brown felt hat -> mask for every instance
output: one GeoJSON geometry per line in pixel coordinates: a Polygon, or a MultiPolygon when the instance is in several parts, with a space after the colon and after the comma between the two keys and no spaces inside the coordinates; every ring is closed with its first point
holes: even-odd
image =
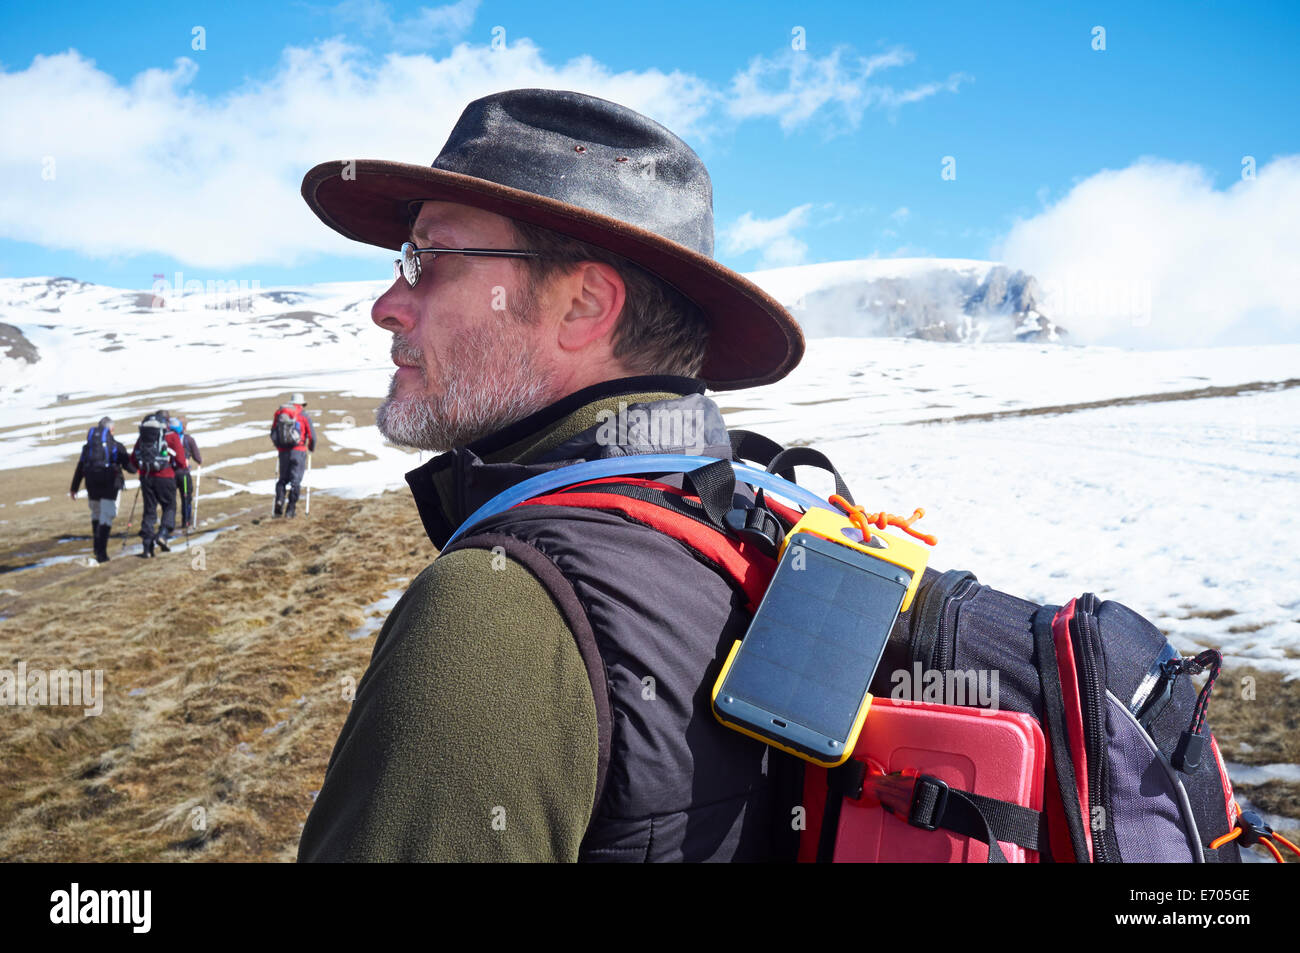
{"type": "Polygon", "coordinates": [[[423,200],[465,204],[547,228],[619,254],[674,286],[699,306],[712,326],[701,376],[713,390],[735,389],[778,381],[797,365],[804,352],[803,332],[785,308],[749,280],[713,260],[714,234],[711,181],[705,166],[692,149],[664,127],[624,106],[578,92],[519,88],[476,99],[466,107],[431,167],[384,160],[336,160],[317,165],[304,176],[301,194],[325,224],[352,239],[396,251],[409,237],[411,203],[423,200]]]}

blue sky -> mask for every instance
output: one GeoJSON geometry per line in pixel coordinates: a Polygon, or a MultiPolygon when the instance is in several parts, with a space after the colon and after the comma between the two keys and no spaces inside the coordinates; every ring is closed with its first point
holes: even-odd
{"type": "MultiPolygon", "coordinates": [[[[1011,248],[1036,268],[1052,267],[1023,250],[1048,241],[1071,247],[1080,224],[1068,213],[1073,190],[1144,162],[1195,173],[1186,187],[1210,210],[1242,179],[1243,155],[1260,166],[1299,153],[1300,3],[1151,3],[661,3],[629,4],[477,2],[403,7],[375,2],[259,4],[235,1],[166,10],[152,4],[6,4],[0,15],[0,122],[12,132],[0,150],[0,276],[65,275],[122,286],[147,287],[155,273],[278,284],[385,277],[391,255],[331,236],[296,195],[302,173],[318,161],[353,156],[431,163],[465,101],[520,84],[578,88],[640,109],[681,134],[703,157],[713,177],[718,260],[737,269],[874,256],[996,257],[1011,248]],[[504,26],[508,55],[490,54],[495,26],[504,26]],[[956,158],[956,179],[941,178],[943,156],[956,158]],[[807,49],[791,50],[793,28],[804,27],[807,49]],[[1105,51],[1093,50],[1093,27],[1105,27],[1105,51]],[[191,49],[195,26],[203,27],[206,50],[191,49]],[[50,157],[58,175],[41,178],[50,157]]],[[[1246,213],[1233,214],[1225,228],[1253,228],[1246,213]]],[[[1127,195],[1112,189],[1105,200],[1127,208],[1127,195]]]]}

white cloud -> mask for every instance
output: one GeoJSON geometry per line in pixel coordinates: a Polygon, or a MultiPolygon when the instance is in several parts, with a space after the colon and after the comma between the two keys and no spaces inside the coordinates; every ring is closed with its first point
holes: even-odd
{"type": "MultiPolygon", "coordinates": [[[[379,0],[345,0],[329,10],[338,23],[357,27],[367,37],[377,36],[398,49],[406,50],[423,48],[441,42],[462,38],[473,24],[481,0],[463,0],[446,6],[417,8],[412,15],[394,19],[389,5],[379,0]]],[[[398,9],[409,10],[409,6],[403,5],[398,9]]]]}
{"type": "Polygon", "coordinates": [[[889,217],[900,224],[907,220],[910,216],[910,211],[908,207],[904,206],[895,210],[889,217]]]}
{"type": "Polygon", "coordinates": [[[777,118],[783,131],[790,132],[830,106],[837,106],[850,126],[856,128],[866,110],[877,107],[893,110],[944,91],[956,92],[961,83],[971,80],[966,74],[954,73],[945,81],[927,83],[901,92],[888,85],[867,82],[872,75],[882,70],[905,65],[915,57],[910,51],[896,49],[869,58],[849,56],[846,47],[838,46],[821,58],[804,51],[790,49],[771,57],[755,56],[745,70],[733,76],[727,108],[729,114],[738,119],[765,117],[777,118]]]}
{"type": "Polygon", "coordinates": [[[293,265],[314,252],[373,258],[382,271],[384,252],[349,241],[321,225],[298,194],[302,175],[315,164],[334,159],[385,158],[425,165],[431,163],[467,102],[502,89],[529,87],[576,89],[628,105],[687,138],[698,131],[717,96],[704,82],[685,73],[654,70],[615,73],[588,56],[551,66],[527,38],[510,42],[501,50],[461,43],[445,56],[389,54],[377,60],[359,48],[333,38],[309,48],[286,48],[270,77],[211,98],[189,89],[203,59],[178,58],[169,69],[150,69],[121,84],[74,50],[35,58],[29,68],[0,75],[0,236],[100,257],[153,253],[172,255],[192,267],[243,269],[250,280],[258,263],[293,265]]]}
{"type": "Polygon", "coordinates": [[[1124,170],[1105,170],[1075,185],[1064,198],[1037,216],[1017,222],[993,250],[998,259],[1036,275],[1047,294],[1043,309],[1081,341],[1142,346],[1189,346],[1300,340],[1300,162],[1300,155],[1280,157],[1260,167],[1254,180],[1238,180],[1224,190],[1215,190],[1208,174],[1196,165],[1144,158],[1124,170]]]}
{"type": "Polygon", "coordinates": [[[770,219],[760,219],[747,212],[741,215],[737,221],[722,231],[721,239],[726,254],[737,255],[757,250],[761,251],[760,260],[756,267],[760,269],[805,264],[808,246],[793,235],[794,230],[806,226],[812,205],[808,203],[798,206],[781,216],[770,219]]]}
{"type": "MultiPolygon", "coordinates": [[[[345,239],[320,224],[298,194],[302,175],[320,161],[383,157],[427,166],[436,155],[467,102],[508,88],[535,87],[579,90],[625,104],[697,144],[745,117],[765,122],[778,115],[784,127],[842,107],[858,111],[860,97],[880,104],[898,96],[862,80],[912,58],[897,49],[845,66],[843,49],[821,60],[805,55],[784,89],[767,105],[739,90],[769,74],[753,64],[737,76],[730,93],[690,73],[653,69],[616,72],[587,54],[556,65],[529,39],[509,37],[503,49],[492,50],[486,26],[482,43],[461,42],[445,54],[391,52],[381,56],[338,38],[286,49],[265,77],[213,96],[197,92],[192,85],[208,54],[202,51],[120,82],[75,50],[36,56],[28,68],[0,73],[0,236],[94,257],[164,254],[192,268],[222,269],[224,278],[255,278],[258,265],[292,266],[320,253],[375,259],[377,271],[386,267],[383,252],[345,239]]],[[[472,27],[478,0],[467,0],[401,17],[402,9],[376,0],[348,0],[330,11],[393,46],[399,33],[424,41],[459,36],[472,27]]],[[[765,260],[801,261],[807,247],[787,232],[764,241],[765,260]]]]}

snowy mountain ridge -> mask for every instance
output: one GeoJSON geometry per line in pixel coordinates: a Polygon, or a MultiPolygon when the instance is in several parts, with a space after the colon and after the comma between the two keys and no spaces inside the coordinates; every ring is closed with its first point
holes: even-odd
{"type": "MultiPolygon", "coordinates": [[[[304,362],[312,368],[350,367],[359,362],[386,366],[389,356],[381,338],[370,334],[369,308],[389,283],[385,280],[261,288],[257,282],[200,281],[178,274],[162,278],[148,290],[114,288],[65,277],[4,278],[0,283],[0,401],[37,379],[49,384],[51,374],[69,378],[68,386],[86,381],[75,369],[114,363],[94,360],[102,355],[126,351],[142,367],[167,362],[209,365],[214,358],[237,358],[240,370],[252,376],[282,371],[282,349],[262,345],[295,341],[312,350],[304,362]],[[59,368],[41,364],[43,354],[59,354],[59,368]],[[371,338],[375,347],[357,347],[371,338]]],[[[1041,290],[1033,277],[994,262],[959,259],[863,259],[752,272],[748,277],[790,309],[809,337],[910,337],[938,341],[1058,341],[1065,332],[1041,312],[1041,290]]]]}
{"type": "Polygon", "coordinates": [[[808,337],[846,336],[907,337],[953,342],[996,341],[1055,342],[1067,333],[1043,313],[1043,292],[1035,277],[995,262],[965,259],[866,259],[759,271],[747,276],[792,311],[808,337]]]}

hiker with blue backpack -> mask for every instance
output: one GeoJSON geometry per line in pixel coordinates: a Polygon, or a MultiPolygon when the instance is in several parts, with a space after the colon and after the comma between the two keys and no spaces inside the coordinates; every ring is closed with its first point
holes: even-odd
{"type": "Polygon", "coordinates": [[[86,442],[83,446],[69,491],[70,498],[75,500],[84,478],[92,517],[92,535],[94,556],[100,564],[108,561],[107,543],[116,513],[118,496],[124,487],[123,469],[134,474],[137,469],[132,458],[124,446],[113,437],[114,423],[111,418],[104,416],[88,431],[86,442]]]}
{"type": "Polygon", "coordinates": [[[309,468],[309,454],[315,450],[315,431],[305,410],[306,400],[302,392],[295,392],[288,403],[280,405],[273,416],[269,435],[278,452],[278,477],[275,487],[274,517],[294,518],[303,480],[309,468]]]}
{"type": "MultiPolygon", "coordinates": [[[[192,469],[197,470],[197,467],[185,466],[174,467],[181,512],[181,529],[186,530],[194,527],[193,507],[196,485],[192,469]]],[[[201,454],[194,438],[186,429],[184,418],[174,416],[169,418],[168,428],[181,439],[187,464],[202,464],[201,454]]]]}
{"type": "Polygon", "coordinates": [[[139,436],[132,452],[132,459],[139,471],[141,490],[144,502],[140,531],[142,542],[141,558],[154,558],[156,546],[164,552],[170,551],[168,541],[175,528],[177,494],[176,481],[176,468],[185,469],[188,465],[183,443],[178,435],[168,428],[168,417],[161,411],[143,418],[139,428],[139,436]]]}

